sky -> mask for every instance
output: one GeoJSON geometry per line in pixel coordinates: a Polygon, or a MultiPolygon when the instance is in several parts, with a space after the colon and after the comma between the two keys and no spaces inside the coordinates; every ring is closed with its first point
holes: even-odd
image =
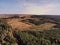
{"type": "Polygon", "coordinates": [[[33,14],[42,15],[40,14],[45,15],[43,14],[48,15],[60,15],[60,0],[0,0],[0,14],[33,14]]]}

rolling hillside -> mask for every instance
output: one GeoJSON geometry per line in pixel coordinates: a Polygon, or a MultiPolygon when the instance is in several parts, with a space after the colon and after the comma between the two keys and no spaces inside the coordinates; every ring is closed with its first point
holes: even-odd
{"type": "Polygon", "coordinates": [[[23,15],[19,14],[13,14],[15,15],[11,14],[6,14],[8,15],[4,14],[6,15],[0,15],[0,45],[60,45],[60,16],[58,15],[27,15],[25,14],[26,15],[21,14],[23,15]]]}
{"type": "Polygon", "coordinates": [[[22,15],[24,16],[20,15],[22,16],[18,15],[14,15],[14,16],[9,17],[6,19],[9,25],[13,26],[11,27],[19,30],[29,30],[34,29],[32,30],[36,29],[40,30],[41,29],[46,29],[44,30],[50,29],[59,28],[60,26],[59,27],[60,23],[59,17],[60,17],[60,16],[55,16],[45,15],[22,15]],[[56,19],[56,17],[57,17],[57,18],[56,19]]]}

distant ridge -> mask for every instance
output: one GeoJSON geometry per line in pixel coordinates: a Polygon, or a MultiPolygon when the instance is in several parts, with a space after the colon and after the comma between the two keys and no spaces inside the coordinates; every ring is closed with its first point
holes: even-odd
{"type": "Polygon", "coordinates": [[[53,18],[55,18],[60,19],[60,15],[40,15],[28,14],[0,14],[0,18],[6,18],[12,16],[27,16],[31,15],[29,16],[40,17],[45,17],[50,18],[48,17],[53,18]]]}

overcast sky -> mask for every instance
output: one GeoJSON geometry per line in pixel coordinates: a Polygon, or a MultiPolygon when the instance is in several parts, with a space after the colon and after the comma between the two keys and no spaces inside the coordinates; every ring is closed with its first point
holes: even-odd
{"type": "Polygon", "coordinates": [[[60,0],[0,0],[0,14],[42,14],[55,15],[60,15],[60,0]]]}

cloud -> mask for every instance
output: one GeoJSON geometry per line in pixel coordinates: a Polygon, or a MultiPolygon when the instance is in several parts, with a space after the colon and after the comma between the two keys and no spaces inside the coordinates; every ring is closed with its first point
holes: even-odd
{"type": "Polygon", "coordinates": [[[59,12],[60,8],[59,4],[50,3],[45,5],[37,5],[33,3],[24,3],[24,6],[26,6],[26,8],[24,12],[22,13],[29,14],[60,14],[59,12]]]}
{"type": "Polygon", "coordinates": [[[19,14],[17,13],[22,14],[60,14],[60,1],[58,0],[37,0],[39,1],[35,0],[7,0],[9,1],[5,0],[7,1],[1,0],[0,3],[0,13],[15,13],[19,14]]]}

